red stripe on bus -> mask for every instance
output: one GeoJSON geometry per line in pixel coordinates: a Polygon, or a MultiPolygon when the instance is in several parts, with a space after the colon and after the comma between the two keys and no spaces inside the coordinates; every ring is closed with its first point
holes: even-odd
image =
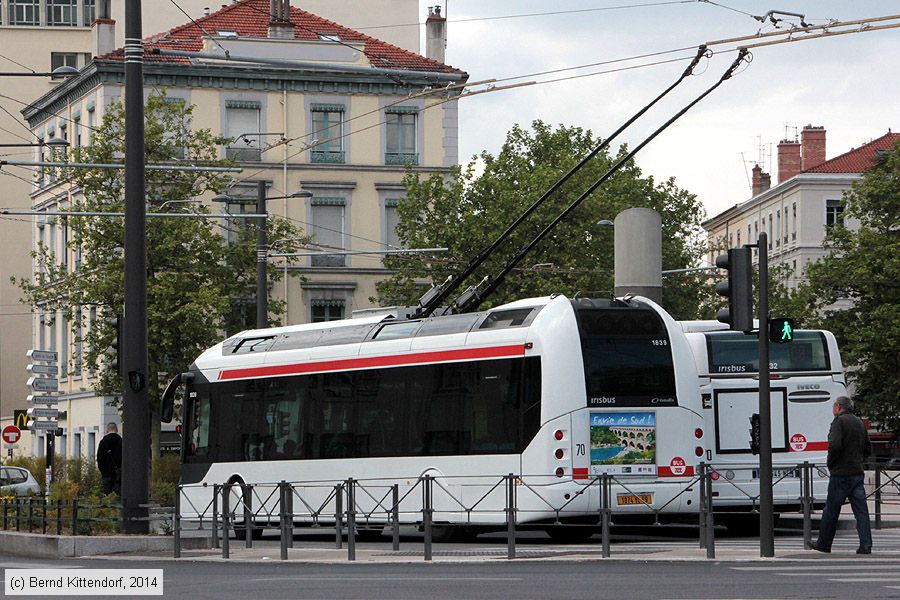
{"type": "MultiPolygon", "coordinates": [[[[807,442],[806,446],[803,451],[828,451],[828,441],[821,441],[819,442],[807,442]]],[[[793,452],[798,452],[791,446],[790,450],[793,452]]]]}
{"type": "Polygon", "coordinates": [[[686,466],[683,473],[673,473],[671,466],[660,465],[658,468],[658,477],[688,477],[694,475],[694,466],[686,466]]]}
{"type": "Polygon", "coordinates": [[[267,366],[225,370],[220,371],[219,380],[225,380],[322,372],[420,364],[459,361],[477,359],[523,356],[525,351],[522,344],[514,345],[456,350],[415,353],[411,354],[357,358],[317,362],[267,366]]]}
{"type": "Polygon", "coordinates": [[[589,478],[588,473],[588,468],[573,468],[573,480],[585,480],[589,478]]]}

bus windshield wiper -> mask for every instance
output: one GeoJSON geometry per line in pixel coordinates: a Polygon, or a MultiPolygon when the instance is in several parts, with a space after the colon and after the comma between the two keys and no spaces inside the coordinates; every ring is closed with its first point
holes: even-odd
{"type": "Polygon", "coordinates": [[[628,127],[668,94],[693,72],[693,70],[704,56],[709,56],[706,45],[701,45],[692,61],[677,80],[659,95],[630,118],[589,153],[584,158],[557,181],[527,209],[493,242],[474,257],[459,274],[447,278],[444,283],[433,286],[419,301],[420,308],[416,312],[413,318],[427,317],[458,289],[491,254],[511,235],[513,231],[567,181],[595,156],[609,146],[612,141],[628,127]]]}
{"type": "Polygon", "coordinates": [[[723,83],[732,77],[737,68],[744,60],[749,53],[747,49],[741,48],[737,57],[720,79],[662,125],[626,155],[619,160],[601,177],[565,209],[530,242],[511,258],[500,272],[494,277],[488,277],[484,279],[478,288],[470,288],[463,293],[458,304],[459,312],[469,312],[477,309],[480,304],[496,290],[506,277],[519,263],[529,251],[543,239],[570,213],[640,151],[644,147],[657,136],[723,83]],[[483,283],[484,289],[479,289],[483,283]]]}

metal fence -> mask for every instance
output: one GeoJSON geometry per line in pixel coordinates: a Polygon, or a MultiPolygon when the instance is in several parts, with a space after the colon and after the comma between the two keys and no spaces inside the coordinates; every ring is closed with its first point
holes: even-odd
{"type": "MultiPolygon", "coordinates": [[[[105,535],[121,532],[121,504],[100,501],[95,498],[85,498],[69,500],[53,499],[42,496],[29,496],[27,497],[3,498],[0,502],[2,509],[2,530],[9,531],[58,535],[105,535]]],[[[149,514],[139,520],[156,521],[164,524],[164,530],[171,530],[174,522],[174,508],[155,505],[144,505],[149,514]]]]}
{"type": "MultiPolygon", "coordinates": [[[[400,525],[417,527],[423,534],[423,560],[432,560],[436,532],[446,533],[449,528],[478,527],[490,519],[496,532],[505,520],[507,558],[516,558],[516,532],[529,529],[600,530],[602,557],[611,556],[610,528],[622,510],[613,506],[613,492],[637,499],[638,508],[631,506],[628,515],[643,514],[657,524],[674,502],[687,496],[698,501],[699,547],[705,549],[707,558],[715,558],[715,533],[717,520],[759,516],[758,482],[754,488],[752,476],[726,478],[723,473],[758,470],[758,465],[716,465],[701,463],[696,475],[682,482],[680,491],[659,506],[644,500],[639,480],[607,474],[593,476],[562,502],[553,501],[547,483],[553,476],[528,476],[511,473],[490,477],[438,477],[428,474],[407,479],[349,479],[338,481],[306,481],[246,484],[240,483],[213,485],[206,504],[197,507],[191,492],[207,486],[183,485],[178,488],[173,515],[174,557],[181,557],[181,536],[186,522],[202,530],[208,527],[214,548],[221,549],[222,558],[230,558],[232,535],[248,549],[263,530],[278,530],[282,561],[294,544],[295,525],[333,529],[336,549],[343,549],[346,537],[347,560],[356,560],[357,539],[369,531],[390,532],[392,551],[400,551],[400,525]],[[737,512],[719,499],[729,489],[751,509],[737,512]],[[478,494],[463,493],[455,481],[465,479],[478,494]],[[599,502],[586,512],[584,497],[592,493],[599,502]]],[[[813,522],[825,500],[822,487],[828,476],[821,465],[806,462],[783,468],[773,482],[779,503],[775,510],[782,515],[793,513],[802,517],[803,539],[807,548],[812,542],[813,522]]],[[[874,527],[880,530],[884,515],[900,515],[900,472],[881,464],[875,466],[875,487],[869,495],[875,502],[874,527]]]]}

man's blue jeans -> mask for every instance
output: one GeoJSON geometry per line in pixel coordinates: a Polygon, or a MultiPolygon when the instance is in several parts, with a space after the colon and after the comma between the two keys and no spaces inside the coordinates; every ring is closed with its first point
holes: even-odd
{"type": "Polygon", "coordinates": [[[831,475],[829,482],[826,503],[823,512],[819,529],[817,545],[826,549],[830,549],[836,532],[837,524],[844,501],[849,498],[850,504],[856,520],[856,525],[860,546],[866,548],[871,548],[872,542],[869,514],[864,486],[864,475],[839,476],[831,475]]]}

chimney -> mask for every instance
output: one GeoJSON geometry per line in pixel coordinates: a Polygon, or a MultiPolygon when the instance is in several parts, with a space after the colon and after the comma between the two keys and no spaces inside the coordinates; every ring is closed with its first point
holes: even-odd
{"type": "Polygon", "coordinates": [[[826,159],[826,129],[822,126],[818,126],[806,125],[801,132],[801,144],[802,148],[801,159],[801,170],[806,171],[823,163],[826,159]]]}
{"type": "Polygon", "coordinates": [[[93,56],[100,56],[108,54],[114,51],[117,47],[115,38],[116,28],[116,21],[111,18],[109,0],[99,0],[96,4],[95,20],[91,23],[92,33],[92,48],[93,56]]]}
{"type": "Polygon", "coordinates": [[[441,15],[441,6],[435,6],[433,7],[428,7],[428,16],[426,20],[426,57],[437,61],[441,63],[445,63],[446,35],[446,18],[441,15]]]}
{"type": "Polygon", "coordinates": [[[801,169],[801,144],[795,140],[782,140],[778,145],[778,182],[781,183],[793,177],[799,173],[801,169]]]}
{"type": "Polygon", "coordinates": [[[771,188],[771,178],[770,174],[763,172],[760,166],[757,163],[752,170],[752,196],[754,197],[771,188]]]}
{"type": "Polygon", "coordinates": [[[290,0],[270,0],[270,14],[271,18],[268,27],[268,37],[275,39],[295,39],[294,27],[290,20],[290,0]]]}

